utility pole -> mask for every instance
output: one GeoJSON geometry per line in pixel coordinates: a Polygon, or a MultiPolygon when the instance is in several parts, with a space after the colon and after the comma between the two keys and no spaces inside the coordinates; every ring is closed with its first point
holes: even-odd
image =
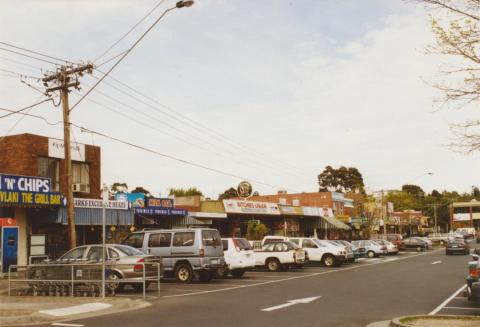
{"type": "Polygon", "coordinates": [[[436,233],[438,232],[437,227],[437,205],[435,204],[433,205],[434,211],[434,232],[436,233]]]}
{"type": "Polygon", "coordinates": [[[62,66],[57,73],[44,77],[42,80],[47,87],[48,83],[54,81],[57,86],[47,88],[46,93],[57,91],[60,91],[60,95],[63,111],[64,143],[65,168],[67,183],[67,188],[66,192],[67,204],[68,231],[69,241],[69,247],[73,248],[77,245],[76,240],[76,234],[74,214],[74,206],[72,182],[72,167],[71,156],[70,133],[70,118],[69,99],[68,94],[71,87],[79,88],[78,75],[82,76],[84,71],[91,73],[93,66],[92,64],[86,64],[75,68],[66,66],[62,66]],[[74,81],[71,82],[73,75],[74,81]]]}

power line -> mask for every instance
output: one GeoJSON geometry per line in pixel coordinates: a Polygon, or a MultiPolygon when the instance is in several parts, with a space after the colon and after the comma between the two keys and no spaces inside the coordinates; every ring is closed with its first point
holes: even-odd
{"type": "MultiPolygon", "coordinates": [[[[115,42],[101,54],[95,59],[92,61],[95,63],[100,59],[118,44],[127,36],[134,30],[146,19],[161,5],[165,2],[165,0],[161,0],[139,21],[131,28],[119,39],[115,42]]],[[[105,61],[102,65],[106,63],[105,61]]]]}
{"type": "Polygon", "coordinates": [[[63,122],[62,121],[58,121],[55,123],[49,122],[46,118],[42,116],[36,115],[31,114],[18,111],[19,110],[15,110],[4,108],[0,108],[0,110],[10,112],[14,114],[17,114],[30,117],[36,118],[42,120],[49,125],[54,126],[59,124],[63,122]]]}
{"type": "Polygon", "coordinates": [[[60,58],[49,55],[36,51],[21,47],[8,43],[0,41],[0,45],[1,44],[20,50],[38,55],[43,56],[43,57],[55,60],[62,62],[73,64],[74,63],[65,59],[60,58]]]}
{"type": "Polygon", "coordinates": [[[49,98],[47,99],[45,99],[39,102],[37,102],[29,106],[17,110],[13,110],[5,108],[0,108],[0,110],[9,111],[11,112],[0,117],[0,119],[3,118],[16,114],[21,113],[26,110],[30,109],[48,101],[49,101],[53,100],[49,98]]]}
{"type": "Polygon", "coordinates": [[[0,46],[0,50],[1,50],[12,53],[26,57],[40,61],[44,62],[58,66],[61,64],[44,59],[43,59],[26,54],[16,51],[8,49],[2,48],[0,46]]]}
{"type": "Polygon", "coordinates": [[[86,97],[90,94],[92,90],[96,88],[103,80],[103,79],[107,77],[112,70],[122,62],[125,57],[137,46],[140,42],[156,25],[168,12],[173,10],[177,8],[178,7],[173,7],[164,11],[160,17],[156,19],[152,25],[141,35],[139,39],[138,39],[134,43],[109,69],[80,99],[70,108],[70,112],[71,111],[86,97]]]}
{"type": "Polygon", "coordinates": [[[6,69],[0,68],[0,72],[1,71],[12,74],[16,75],[22,78],[27,78],[39,80],[42,78],[40,77],[38,77],[29,75],[14,71],[6,69]]]}
{"type": "MultiPolygon", "coordinates": [[[[227,176],[232,177],[243,180],[248,180],[256,183],[262,185],[270,187],[276,189],[281,189],[284,187],[281,187],[253,179],[227,172],[219,169],[213,168],[207,166],[166,154],[160,152],[149,148],[131,143],[105,134],[100,132],[94,131],[78,125],[71,123],[72,126],[79,128],[82,132],[86,132],[95,134],[114,141],[151,153],[155,154],[159,156],[185,164],[220,174],[227,176]]],[[[291,190],[297,192],[299,191],[293,190],[291,190]]]]}

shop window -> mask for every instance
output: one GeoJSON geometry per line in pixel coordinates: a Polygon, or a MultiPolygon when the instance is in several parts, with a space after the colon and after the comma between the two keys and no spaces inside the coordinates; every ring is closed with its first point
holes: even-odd
{"type": "Polygon", "coordinates": [[[152,234],[150,235],[148,243],[148,247],[170,247],[171,241],[171,233],[155,233],[157,234],[152,234]]]}
{"type": "Polygon", "coordinates": [[[83,192],[88,193],[90,192],[89,173],[89,165],[86,163],[73,162],[72,165],[72,180],[74,191],[75,192],[83,192]]]}
{"type": "Polygon", "coordinates": [[[175,233],[173,240],[173,246],[193,246],[195,238],[195,233],[193,232],[177,232],[179,233],[175,233]]]}
{"type": "Polygon", "coordinates": [[[38,176],[41,177],[51,178],[51,191],[59,192],[59,160],[54,158],[42,157],[38,157],[38,176]]]}

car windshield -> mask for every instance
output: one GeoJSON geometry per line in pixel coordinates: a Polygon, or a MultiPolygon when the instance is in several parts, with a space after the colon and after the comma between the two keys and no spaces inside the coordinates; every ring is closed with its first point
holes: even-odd
{"type": "Polygon", "coordinates": [[[134,248],[130,246],[124,245],[115,245],[112,247],[128,256],[130,256],[143,255],[144,253],[139,250],[134,248]]]}
{"type": "Polygon", "coordinates": [[[246,239],[240,238],[235,238],[234,240],[236,247],[237,247],[241,250],[252,250],[252,246],[250,244],[246,239]]]}

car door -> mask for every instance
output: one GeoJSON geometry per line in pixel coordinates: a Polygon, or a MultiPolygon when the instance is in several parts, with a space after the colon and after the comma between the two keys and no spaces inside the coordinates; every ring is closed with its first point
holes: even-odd
{"type": "Polygon", "coordinates": [[[302,247],[308,255],[308,259],[312,261],[320,261],[322,256],[323,252],[319,247],[319,246],[309,239],[303,239],[302,242],[302,247]]]}
{"type": "Polygon", "coordinates": [[[147,247],[147,253],[153,255],[161,257],[162,262],[165,270],[169,270],[173,269],[171,249],[172,237],[172,232],[153,232],[148,234],[147,247]]]}

